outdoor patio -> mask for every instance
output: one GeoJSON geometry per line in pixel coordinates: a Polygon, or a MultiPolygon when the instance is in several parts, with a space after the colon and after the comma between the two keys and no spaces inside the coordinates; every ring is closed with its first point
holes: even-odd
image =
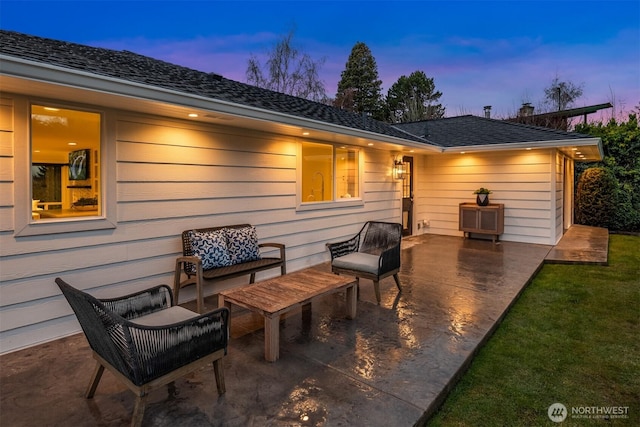
{"type": "MultiPolygon", "coordinates": [[[[561,261],[606,263],[608,233],[602,229],[574,226],[557,247],[507,242],[495,244],[490,241],[433,235],[416,236],[404,240],[400,277],[404,291],[399,295],[392,277],[381,282],[382,304],[377,306],[371,282],[362,279],[356,319],[346,320],[344,294],[331,295],[314,303],[310,319],[297,310],[281,323],[280,359],[274,363],[264,361],[264,337],[261,320],[245,311],[232,310],[230,350],[224,361],[227,394],[218,397],[212,368],[208,367],[150,396],[143,425],[157,426],[412,426],[425,414],[435,410],[483,342],[488,338],[508,309],[551,253],[555,263],[561,261]]],[[[133,393],[106,372],[92,401],[82,397],[95,365],[84,336],[77,335],[2,356],[0,378],[1,395],[0,426],[63,425],[86,426],[129,426],[134,402],[133,393]]],[[[324,263],[316,268],[329,269],[324,263]]]]}

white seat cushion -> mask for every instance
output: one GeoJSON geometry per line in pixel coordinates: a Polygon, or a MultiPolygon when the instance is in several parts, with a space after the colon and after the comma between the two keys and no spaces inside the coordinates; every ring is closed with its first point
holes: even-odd
{"type": "Polygon", "coordinates": [[[199,314],[179,306],[174,306],[169,308],[152,313],[132,320],[133,323],[148,326],[160,326],[169,325],[191,319],[199,316],[199,314]]]}
{"type": "Polygon", "coordinates": [[[359,252],[355,252],[344,256],[336,258],[332,261],[332,265],[339,268],[366,272],[372,274],[378,274],[379,264],[379,256],[359,252]]]}

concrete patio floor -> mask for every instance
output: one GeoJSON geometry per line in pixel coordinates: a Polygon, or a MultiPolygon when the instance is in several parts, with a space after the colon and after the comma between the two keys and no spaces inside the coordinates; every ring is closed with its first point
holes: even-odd
{"type": "MultiPolygon", "coordinates": [[[[208,367],[150,395],[143,426],[412,426],[423,416],[437,409],[482,344],[491,334],[514,301],[545,261],[553,246],[466,239],[435,235],[421,235],[403,240],[401,279],[404,291],[399,295],[392,277],[381,282],[382,302],[376,305],[371,281],[362,280],[357,316],[353,321],[345,318],[344,294],[330,295],[314,302],[310,320],[298,310],[281,322],[280,360],[272,364],[264,360],[264,336],[261,319],[245,311],[233,310],[231,325],[232,337],[224,364],[227,394],[218,397],[212,368],[208,367]]],[[[109,373],[105,373],[92,401],[82,397],[95,364],[84,336],[80,334],[0,356],[0,426],[129,426],[135,396],[109,373]]],[[[608,234],[596,240],[601,247],[608,234]]],[[[314,268],[329,269],[324,264],[314,268]]]]}

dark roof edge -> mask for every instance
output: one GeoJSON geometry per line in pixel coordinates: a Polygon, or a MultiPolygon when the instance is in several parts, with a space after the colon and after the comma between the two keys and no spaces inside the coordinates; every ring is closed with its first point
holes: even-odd
{"type": "Polygon", "coordinates": [[[584,114],[588,114],[596,112],[600,110],[613,107],[612,103],[604,103],[590,106],[574,108],[573,109],[563,110],[552,112],[536,114],[527,117],[535,118],[556,117],[576,117],[584,114]]]}
{"type": "Polygon", "coordinates": [[[583,138],[560,140],[555,140],[528,142],[520,142],[497,144],[493,144],[466,146],[457,146],[447,147],[443,149],[443,152],[456,152],[463,151],[468,152],[491,151],[497,151],[518,149],[527,148],[551,148],[575,146],[597,146],[602,156],[603,155],[602,140],[598,137],[589,137],[587,138],[583,138]]]}

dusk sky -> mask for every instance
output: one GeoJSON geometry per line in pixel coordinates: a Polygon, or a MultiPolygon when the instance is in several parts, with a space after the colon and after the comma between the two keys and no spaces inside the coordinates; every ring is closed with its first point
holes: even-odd
{"type": "Polygon", "coordinates": [[[640,104],[640,0],[609,1],[571,0],[505,1],[202,1],[22,1],[0,0],[0,25],[2,29],[106,48],[130,51],[244,82],[247,61],[252,54],[260,58],[273,47],[279,38],[295,26],[294,45],[315,60],[325,59],[320,73],[329,97],[334,97],[339,79],[352,48],[358,42],[364,42],[370,49],[376,61],[384,93],[399,77],[419,70],[434,79],[437,90],[443,93],[440,101],[446,108],[446,117],[467,114],[483,115],[483,106],[492,105],[492,117],[501,118],[515,114],[524,101],[538,106],[544,97],[544,90],[555,77],[582,86],[585,92],[574,106],[578,107],[609,102],[615,103],[619,119],[640,104]]]}

